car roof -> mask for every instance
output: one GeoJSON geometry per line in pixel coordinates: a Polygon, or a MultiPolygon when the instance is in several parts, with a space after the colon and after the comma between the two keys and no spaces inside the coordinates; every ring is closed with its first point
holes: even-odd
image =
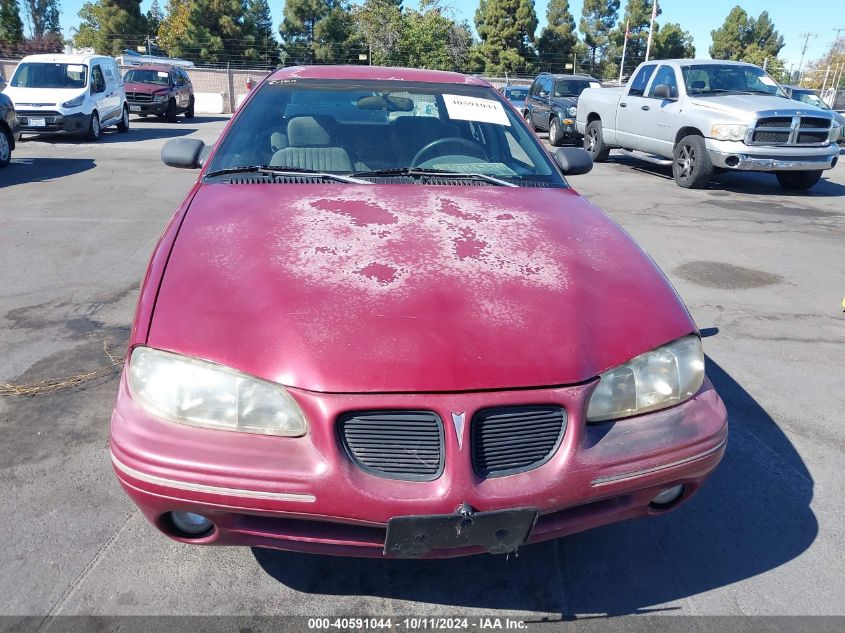
{"type": "Polygon", "coordinates": [[[548,75],[552,75],[556,79],[569,79],[589,81],[596,81],[593,77],[587,75],[579,74],[564,74],[542,73],[548,75]]]}
{"type": "Polygon", "coordinates": [[[700,65],[726,65],[749,66],[754,66],[756,65],[746,62],[728,60],[706,59],[653,59],[644,63],[655,64],[672,63],[680,65],[687,65],[691,66],[700,65]]]}
{"type": "Polygon", "coordinates": [[[108,56],[92,54],[36,54],[23,57],[20,62],[45,62],[68,63],[85,63],[93,59],[114,59],[108,56]]]}
{"type": "Polygon", "coordinates": [[[413,82],[458,84],[484,86],[491,86],[488,82],[480,78],[453,72],[432,70],[359,65],[321,65],[319,66],[295,66],[279,69],[272,73],[268,80],[276,80],[296,78],[301,79],[336,79],[406,81],[413,82]]]}

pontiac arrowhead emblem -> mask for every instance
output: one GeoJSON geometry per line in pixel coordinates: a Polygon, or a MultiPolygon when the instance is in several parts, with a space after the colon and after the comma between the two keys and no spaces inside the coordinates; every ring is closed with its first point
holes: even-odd
{"type": "Polygon", "coordinates": [[[464,426],[465,418],[465,412],[456,413],[452,412],[452,418],[453,424],[455,428],[459,449],[462,449],[463,437],[464,426]]]}

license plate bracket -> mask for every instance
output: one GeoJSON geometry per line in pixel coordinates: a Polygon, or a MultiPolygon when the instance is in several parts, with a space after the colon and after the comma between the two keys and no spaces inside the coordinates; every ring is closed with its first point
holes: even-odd
{"type": "Polygon", "coordinates": [[[141,112],[141,106],[131,105],[130,107],[130,111],[133,112],[141,112]]]}
{"type": "Polygon", "coordinates": [[[394,517],[388,523],[384,549],[385,555],[401,558],[420,558],[432,550],[479,546],[491,553],[498,554],[512,552],[527,541],[537,517],[537,508],[518,508],[466,514],[442,515],[418,515],[394,517]]]}
{"type": "Polygon", "coordinates": [[[46,118],[36,118],[28,117],[28,124],[32,127],[46,127],[46,118]]]}

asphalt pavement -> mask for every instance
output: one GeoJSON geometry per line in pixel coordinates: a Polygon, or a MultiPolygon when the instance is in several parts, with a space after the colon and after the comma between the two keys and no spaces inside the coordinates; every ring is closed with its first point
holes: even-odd
{"type": "Polygon", "coordinates": [[[164,140],[188,136],[214,142],[227,119],[201,116],[174,124],[133,121],[129,134],[108,131],[100,144],[58,139],[33,139],[20,143],[0,183],[0,382],[23,386],[98,371],[82,385],[40,395],[0,397],[0,543],[0,615],[113,614],[155,615],[340,614],[401,615],[517,614],[523,617],[556,619],[592,615],[845,615],[845,460],[843,456],[845,386],[845,160],[809,193],[786,193],[770,175],[728,173],[700,192],[677,188],[667,170],[619,156],[570,182],[640,241],[678,290],[705,336],[709,375],[730,410],[731,434],[725,458],[711,480],[692,502],[665,516],[612,525],[553,542],[523,548],[515,558],[487,556],[439,561],[354,560],[241,548],[188,546],[171,541],[152,528],[120,489],[111,470],[107,445],[109,417],[116,393],[117,373],[108,354],[123,354],[142,275],[160,232],[197,174],[164,167],[157,158],[164,140]]]}

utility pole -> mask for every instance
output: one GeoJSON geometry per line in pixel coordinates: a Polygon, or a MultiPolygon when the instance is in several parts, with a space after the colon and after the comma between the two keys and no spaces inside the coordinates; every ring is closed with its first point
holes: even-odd
{"type": "Polygon", "coordinates": [[[650,52],[652,41],[654,22],[656,17],[658,4],[657,5],[657,0],[652,0],[652,11],[648,36],[647,43],[647,48],[645,56],[646,63],[649,59],[650,52]]]}
{"type": "Polygon", "coordinates": [[[798,74],[800,78],[801,69],[803,65],[804,58],[810,37],[814,37],[818,36],[814,33],[806,32],[808,33],[801,33],[800,37],[804,38],[804,44],[802,48],[801,56],[798,67],[798,74]]]}
{"type": "Polygon", "coordinates": [[[626,27],[624,40],[623,47],[622,56],[620,64],[619,81],[621,85],[623,75],[627,44],[629,36],[629,19],[626,23],[626,27]]]}

